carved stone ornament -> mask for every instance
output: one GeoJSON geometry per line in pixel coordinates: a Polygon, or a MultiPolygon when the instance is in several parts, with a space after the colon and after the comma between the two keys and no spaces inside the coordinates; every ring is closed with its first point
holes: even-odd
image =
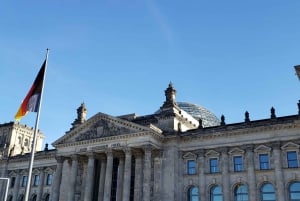
{"type": "Polygon", "coordinates": [[[101,119],[98,121],[93,125],[88,130],[83,133],[81,133],[77,138],[76,136],[76,141],[79,141],[92,139],[110,136],[114,136],[119,135],[130,133],[130,129],[126,128],[109,121],[102,119],[101,119]]]}

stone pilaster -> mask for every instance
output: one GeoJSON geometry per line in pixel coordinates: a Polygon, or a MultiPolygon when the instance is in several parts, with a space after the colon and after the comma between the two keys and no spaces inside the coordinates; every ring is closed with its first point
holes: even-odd
{"type": "Polygon", "coordinates": [[[143,188],[142,181],[142,172],[143,168],[142,159],[142,153],[138,152],[136,153],[135,154],[135,174],[134,191],[134,201],[138,201],[142,200],[142,192],[143,188]]]}
{"type": "Polygon", "coordinates": [[[98,197],[98,201],[102,201],[104,196],[104,186],[105,182],[106,168],[107,162],[106,164],[106,159],[103,157],[100,158],[101,163],[100,172],[99,184],[98,197]]]}
{"type": "Polygon", "coordinates": [[[95,157],[93,153],[89,153],[91,154],[88,154],[88,158],[87,173],[86,183],[85,188],[84,197],[84,201],[92,201],[93,188],[94,180],[94,171],[95,157]]]}
{"type": "Polygon", "coordinates": [[[131,170],[132,154],[130,149],[126,149],[125,152],[125,162],[124,177],[123,194],[123,201],[129,201],[130,197],[130,191],[131,175],[131,170]]]}
{"type": "Polygon", "coordinates": [[[117,197],[117,201],[122,201],[122,197],[124,184],[127,185],[129,184],[124,183],[124,158],[122,157],[120,158],[119,159],[119,165],[118,176],[117,181],[118,179],[117,186],[117,193],[116,191],[117,197]]]}
{"type": "Polygon", "coordinates": [[[147,148],[149,147],[145,148],[144,159],[144,170],[143,187],[143,201],[150,201],[150,195],[151,185],[150,187],[151,179],[151,148],[147,148]]]}
{"type": "Polygon", "coordinates": [[[55,201],[59,201],[60,186],[61,184],[62,174],[63,164],[64,158],[62,157],[56,157],[57,163],[56,171],[55,171],[53,183],[52,188],[52,199],[50,200],[55,201]]]}
{"type": "Polygon", "coordinates": [[[285,200],[284,195],[284,182],[283,184],[284,179],[282,169],[282,163],[281,156],[280,143],[278,142],[279,143],[275,143],[271,146],[273,147],[274,165],[275,172],[276,188],[276,196],[278,200],[285,200]]]}
{"type": "Polygon", "coordinates": [[[199,192],[201,200],[207,200],[206,197],[206,189],[205,166],[205,161],[204,152],[205,154],[204,150],[199,150],[198,153],[198,160],[199,168],[198,166],[199,170],[198,168],[199,174],[199,192]]]}
{"type": "Polygon", "coordinates": [[[106,153],[107,157],[106,172],[105,176],[104,193],[103,201],[110,201],[111,199],[111,191],[112,179],[113,163],[113,154],[111,150],[106,153]]]}
{"type": "Polygon", "coordinates": [[[13,192],[13,196],[14,194],[13,199],[12,201],[17,201],[19,190],[21,176],[19,171],[16,171],[17,173],[14,187],[13,192]]]}
{"type": "Polygon", "coordinates": [[[227,148],[223,148],[222,150],[221,148],[221,153],[222,175],[222,181],[223,187],[222,185],[223,191],[223,200],[226,201],[230,201],[230,194],[231,196],[230,188],[229,171],[229,163],[228,150],[227,148]]]}
{"type": "Polygon", "coordinates": [[[69,179],[70,179],[68,195],[68,201],[74,201],[75,199],[75,193],[76,181],[78,169],[78,157],[77,155],[73,155],[72,158],[71,175],[69,179]]]}
{"type": "Polygon", "coordinates": [[[247,160],[245,161],[248,161],[247,166],[248,186],[249,190],[249,201],[257,201],[256,184],[255,168],[254,157],[254,147],[253,145],[249,145],[245,147],[246,149],[246,154],[247,160]]]}
{"type": "Polygon", "coordinates": [[[45,175],[44,168],[40,168],[39,171],[40,169],[40,178],[38,190],[37,196],[37,200],[42,200],[43,191],[44,181],[45,175]]]}

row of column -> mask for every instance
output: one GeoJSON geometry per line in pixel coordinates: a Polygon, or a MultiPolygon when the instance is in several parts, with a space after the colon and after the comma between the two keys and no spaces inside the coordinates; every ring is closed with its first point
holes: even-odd
{"type": "MultiPolygon", "coordinates": [[[[134,201],[150,201],[151,165],[151,149],[144,149],[144,157],[140,154],[135,154],[135,167],[132,167],[132,151],[129,149],[124,150],[125,156],[125,160],[121,158],[119,163],[118,172],[117,192],[116,193],[117,201],[130,201],[130,189],[132,168],[135,168],[134,194],[134,201]]],[[[76,181],[78,170],[78,155],[71,156],[71,164],[69,176],[63,175],[65,166],[63,164],[64,158],[62,157],[57,158],[57,169],[54,177],[52,193],[52,201],[72,201],[76,200],[75,196],[76,192],[76,181]],[[62,185],[62,177],[68,176],[68,186],[62,185]],[[67,195],[63,195],[63,192],[67,192],[67,195]]],[[[104,154],[107,156],[100,159],[100,171],[99,178],[98,201],[110,201],[111,199],[112,178],[113,172],[113,162],[114,156],[113,151],[108,151],[104,154]]],[[[95,161],[99,156],[94,153],[91,153],[86,156],[88,156],[88,160],[86,168],[86,176],[84,188],[84,201],[91,201],[93,198],[93,193],[95,185],[94,183],[95,179],[94,177],[95,169],[95,161]]]]}
{"type": "MultiPolygon", "coordinates": [[[[246,153],[247,169],[247,173],[248,191],[249,201],[255,201],[259,199],[257,188],[256,180],[254,152],[253,146],[246,146],[246,153]]],[[[273,147],[274,161],[274,169],[276,185],[276,194],[277,200],[285,200],[284,193],[284,185],[283,181],[284,181],[282,169],[282,164],[281,153],[279,143],[278,146],[274,145],[273,147]]],[[[230,191],[230,186],[229,159],[228,153],[225,147],[221,152],[221,161],[222,175],[223,197],[223,201],[229,201],[234,198],[230,198],[232,194],[230,191]]],[[[205,161],[204,152],[200,152],[198,159],[200,165],[199,170],[199,191],[201,196],[201,200],[207,200],[206,195],[206,186],[205,165],[204,167],[205,161]]]]}

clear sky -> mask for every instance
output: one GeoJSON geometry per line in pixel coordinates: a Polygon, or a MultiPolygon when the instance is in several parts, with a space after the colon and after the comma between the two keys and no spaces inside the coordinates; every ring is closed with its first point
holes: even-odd
{"type": "MultiPolygon", "coordinates": [[[[45,57],[46,47],[50,49],[40,121],[39,127],[47,137],[45,141],[50,144],[69,130],[76,116],[76,109],[84,101],[88,110],[88,118],[100,112],[116,116],[131,113],[142,115],[150,114],[156,111],[165,100],[164,91],[171,80],[177,91],[177,101],[185,101],[204,106],[219,117],[224,113],[227,123],[243,122],[245,110],[249,111],[251,121],[270,117],[270,107],[275,107],[277,116],[295,115],[298,111],[297,104],[300,93],[300,84],[294,72],[294,66],[300,64],[300,0],[254,0],[248,1],[234,0],[218,1],[190,0],[186,1],[172,0],[63,0],[37,1],[2,1],[0,8],[0,74],[1,86],[0,123],[13,121],[15,113],[30,87],[45,57]]],[[[35,113],[30,113],[20,122],[33,127],[35,122],[35,113]]]]}

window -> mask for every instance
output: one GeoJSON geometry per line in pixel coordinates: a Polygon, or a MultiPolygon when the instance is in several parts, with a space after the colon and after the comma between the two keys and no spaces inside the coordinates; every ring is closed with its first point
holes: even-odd
{"type": "Polygon", "coordinates": [[[46,185],[51,185],[52,183],[53,175],[52,174],[48,174],[47,177],[46,181],[46,185]]]}
{"type": "Polygon", "coordinates": [[[44,200],[47,201],[51,200],[50,199],[49,200],[50,196],[48,193],[47,195],[46,195],[44,200]]]}
{"type": "Polygon", "coordinates": [[[270,169],[269,164],[269,155],[267,154],[260,154],[259,157],[260,169],[262,170],[266,170],[270,169]]]}
{"type": "Polygon", "coordinates": [[[196,164],[195,160],[188,160],[187,163],[187,171],[188,175],[192,175],[196,174],[196,164]]]}
{"type": "Polygon", "coordinates": [[[16,177],[12,177],[10,180],[10,188],[14,188],[15,184],[16,177]]]}
{"type": "Polygon", "coordinates": [[[211,158],[210,161],[210,173],[218,173],[219,172],[218,165],[218,159],[216,158],[211,158]]]}
{"type": "Polygon", "coordinates": [[[242,156],[235,156],[233,157],[234,165],[234,172],[239,172],[243,171],[243,160],[242,156]]]}
{"type": "Polygon", "coordinates": [[[36,201],[37,200],[37,196],[38,195],[34,194],[31,199],[31,201],[36,201]]]}
{"type": "Polygon", "coordinates": [[[300,182],[295,182],[291,184],[290,183],[289,190],[289,201],[300,201],[300,182]]]}
{"type": "Polygon", "coordinates": [[[38,186],[39,185],[40,177],[39,175],[34,175],[34,181],[33,185],[36,186],[38,186]]]}
{"type": "Polygon", "coordinates": [[[238,185],[234,190],[234,197],[235,201],[248,201],[248,191],[247,186],[242,184],[243,185],[238,185]]]}
{"type": "Polygon", "coordinates": [[[27,181],[28,177],[27,176],[23,176],[21,182],[21,187],[25,187],[27,185],[27,181]]]}
{"type": "Polygon", "coordinates": [[[199,191],[197,187],[191,187],[190,189],[189,187],[188,194],[188,201],[199,201],[199,191]]]}
{"type": "Polygon", "coordinates": [[[265,184],[261,187],[261,200],[264,201],[276,201],[275,191],[273,185],[269,183],[265,184]]]}
{"type": "Polygon", "coordinates": [[[213,186],[210,191],[210,201],[221,201],[223,200],[222,191],[221,187],[219,186],[213,186]]]}
{"type": "Polygon", "coordinates": [[[287,152],[287,160],[288,168],[296,168],[298,167],[297,152],[295,151],[291,151],[287,152]]]}

